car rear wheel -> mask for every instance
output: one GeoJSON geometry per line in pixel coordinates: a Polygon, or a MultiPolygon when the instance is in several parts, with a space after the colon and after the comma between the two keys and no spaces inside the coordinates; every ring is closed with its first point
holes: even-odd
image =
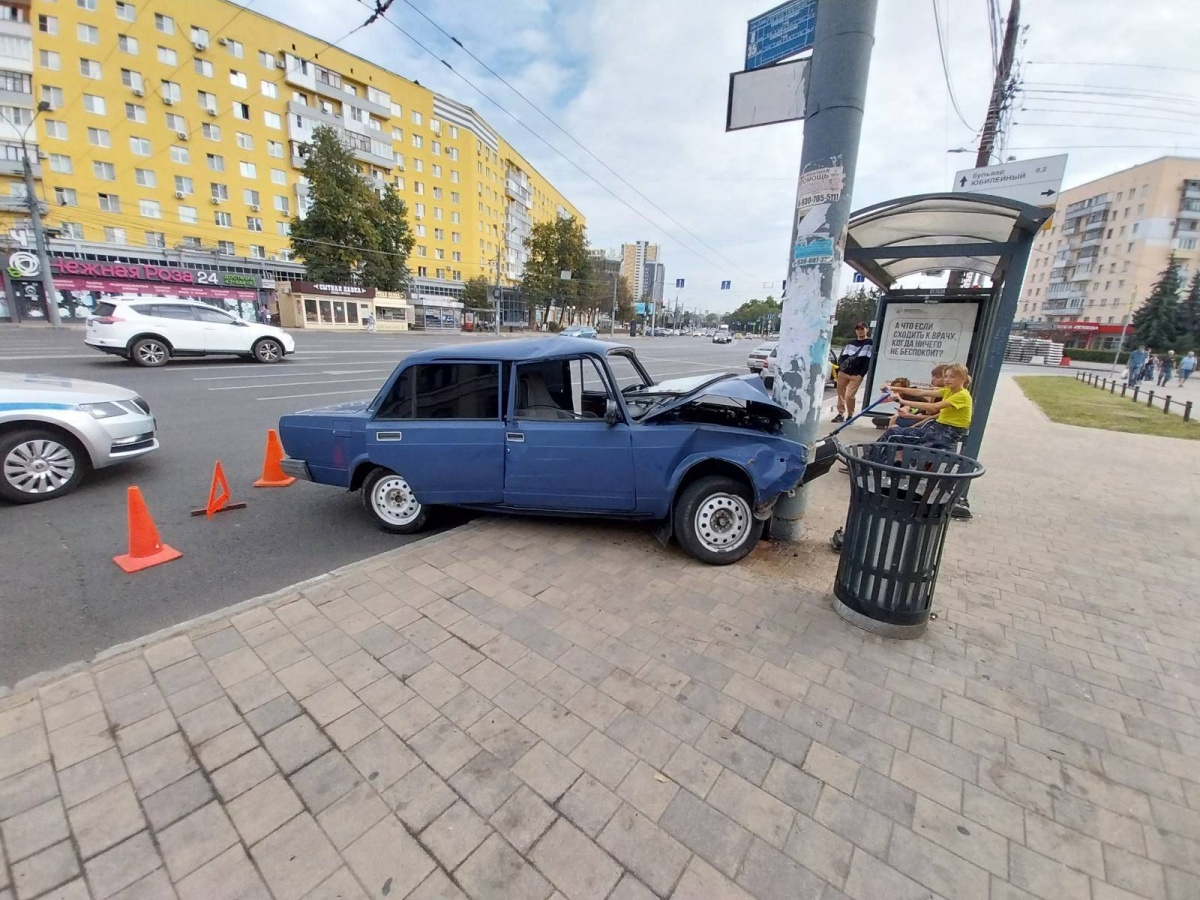
{"type": "Polygon", "coordinates": [[[371,472],[367,477],[362,488],[363,505],[378,527],[387,532],[399,534],[412,534],[424,529],[428,516],[428,508],[417,500],[406,480],[391,470],[380,468],[371,472]]]}
{"type": "Polygon", "coordinates": [[[753,498],[749,487],[742,482],[727,476],[711,476],[699,479],[686,488],[677,500],[674,515],[674,531],[681,546],[689,555],[703,562],[715,565],[727,565],[744,558],[754,547],[761,533],[762,523],[753,517],[753,498]]]}
{"type": "Polygon", "coordinates": [[[88,463],[86,456],[76,442],[52,431],[32,428],[14,432],[0,438],[0,497],[15,503],[32,503],[56,498],[72,491],[86,475],[88,463]]]}
{"type": "Polygon", "coordinates": [[[144,367],[160,367],[166,365],[170,357],[170,348],[165,342],[158,338],[141,338],[131,346],[129,359],[137,365],[144,367]]]}
{"type": "Polygon", "coordinates": [[[280,342],[272,338],[263,338],[255,343],[253,349],[254,358],[260,363],[269,364],[278,362],[284,358],[284,348],[280,342]]]}

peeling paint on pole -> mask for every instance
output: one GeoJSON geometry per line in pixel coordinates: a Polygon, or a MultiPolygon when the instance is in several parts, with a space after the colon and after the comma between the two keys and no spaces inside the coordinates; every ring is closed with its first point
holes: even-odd
{"type": "MultiPolygon", "coordinates": [[[[816,438],[828,369],[828,358],[858,150],[878,0],[843,0],[819,6],[805,117],[804,137],[781,320],[777,377],[773,389],[774,395],[795,417],[785,428],[789,437],[810,446],[816,438]]],[[[795,497],[784,497],[776,507],[772,533],[777,538],[794,541],[801,536],[806,490],[799,488],[795,497]]]]}

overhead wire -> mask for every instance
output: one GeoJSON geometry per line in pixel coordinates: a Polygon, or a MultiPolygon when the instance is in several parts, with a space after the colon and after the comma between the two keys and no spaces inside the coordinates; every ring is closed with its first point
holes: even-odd
{"type": "MultiPolygon", "coordinates": [[[[397,31],[447,68],[479,95],[498,109],[505,115],[620,203],[689,252],[713,268],[718,270],[722,267],[715,264],[703,254],[651,218],[643,211],[631,204],[581,165],[572,159],[482,89],[470,79],[388,16],[383,14],[382,19],[392,25],[397,31]]],[[[745,276],[754,280],[761,280],[710,247],[708,249],[745,276]]],[[[365,4],[365,0],[358,0],[358,2],[365,4]]]]}
{"type": "Polygon", "coordinates": [[[945,80],[952,106],[959,119],[966,128],[978,134],[980,130],[969,123],[962,112],[955,93],[949,67],[941,20],[941,16],[936,0],[930,0],[933,8],[939,51],[939,56],[942,66],[945,80]]]}

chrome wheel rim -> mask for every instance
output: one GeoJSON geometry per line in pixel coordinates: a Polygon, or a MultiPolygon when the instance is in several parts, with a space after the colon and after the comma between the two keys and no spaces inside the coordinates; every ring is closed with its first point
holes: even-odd
{"type": "Polygon", "coordinates": [[[160,343],[151,341],[140,344],[137,350],[137,353],[140,360],[150,365],[157,365],[165,361],[167,354],[166,348],[160,343]]]}
{"type": "Polygon", "coordinates": [[[697,539],[705,549],[715,552],[727,552],[741,546],[749,535],[753,518],[749,504],[741,496],[725,493],[716,493],[706,497],[697,510],[694,519],[694,527],[697,539]]]}
{"type": "Polygon", "coordinates": [[[47,494],[60,490],[69,482],[76,472],[76,460],[70,449],[55,440],[30,440],[17,445],[11,449],[4,459],[3,469],[5,480],[18,491],[29,494],[47,494]]]}
{"type": "Polygon", "coordinates": [[[423,507],[413,494],[411,488],[403,478],[397,475],[392,475],[379,479],[372,491],[372,505],[381,518],[390,525],[409,525],[418,518],[423,507]]]}
{"type": "Polygon", "coordinates": [[[280,346],[273,341],[265,341],[259,344],[258,351],[258,356],[261,361],[266,362],[276,362],[280,357],[280,346]]]}

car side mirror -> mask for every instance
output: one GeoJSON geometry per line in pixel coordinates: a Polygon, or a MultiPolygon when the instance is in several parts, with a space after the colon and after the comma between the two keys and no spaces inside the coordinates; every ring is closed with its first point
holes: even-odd
{"type": "Polygon", "coordinates": [[[619,423],[622,417],[619,405],[615,400],[610,398],[606,402],[604,421],[606,425],[611,426],[619,423]]]}

